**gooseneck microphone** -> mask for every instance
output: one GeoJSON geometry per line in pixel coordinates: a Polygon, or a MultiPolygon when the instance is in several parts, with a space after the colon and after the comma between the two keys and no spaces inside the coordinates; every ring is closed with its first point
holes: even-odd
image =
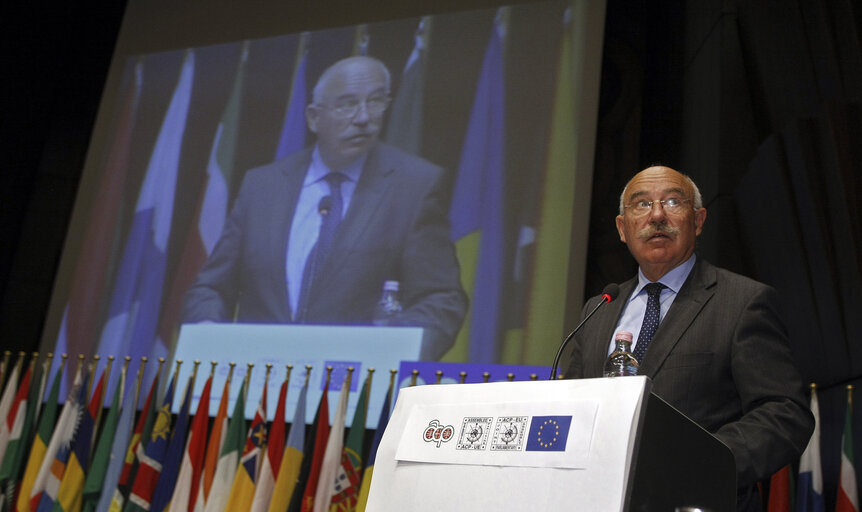
{"type": "Polygon", "coordinates": [[[597,305],[590,312],[562,342],[554,360],[549,380],[555,380],[559,361],[564,349],[574,336],[582,327],[603,305],[612,301],[618,296],[620,289],[616,283],[609,283],[603,290],[601,299],[597,305]]]}

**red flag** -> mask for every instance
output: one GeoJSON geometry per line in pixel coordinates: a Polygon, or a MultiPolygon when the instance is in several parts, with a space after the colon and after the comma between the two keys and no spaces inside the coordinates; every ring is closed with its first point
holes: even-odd
{"type": "Polygon", "coordinates": [[[769,491],[768,512],[790,512],[791,508],[790,495],[791,497],[790,480],[790,467],[789,465],[782,468],[771,477],[769,491]]]}
{"type": "Polygon", "coordinates": [[[207,432],[209,416],[209,408],[212,380],[211,375],[206,382],[199,399],[197,410],[192,423],[189,437],[169,509],[174,510],[193,510],[197,499],[198,489],[201,481],[207,438],[207,432]]]}
{"type": "Polygon", "coordinates": [[[301,506],[301,512],[313,512],[314,499],[320,475],[321,468],[330,430],[328,411],[328,392],[329,382],[327,381],[321,399],[318,412],[317,425],[317,430],[315,434],[315,438],[314,449],[312,454],[310,470],[303,495],[301,506]]]}

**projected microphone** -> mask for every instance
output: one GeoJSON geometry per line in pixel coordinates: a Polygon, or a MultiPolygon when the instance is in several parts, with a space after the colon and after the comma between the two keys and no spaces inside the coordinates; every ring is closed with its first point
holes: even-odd
{"type": "Polygon", "coordinates": [[[558,351],[554,360],[549,380],[556,380],[556,373],[560,358],[565,347],[588,320],[605,304],[610,302],[616,298],[619,293],[619,286],[614,283],[609,283],[603,290],[600,302],[595,307],[576,327],[563,341],[558,351]]]}
{"type": "Polygon", "coordinates": [[[322,197],[318,204],[318,212],[320,215],[325,217],[328,216],[332,209],[333,201],[331,196],[327,195],[327,196],[322,197]]]}

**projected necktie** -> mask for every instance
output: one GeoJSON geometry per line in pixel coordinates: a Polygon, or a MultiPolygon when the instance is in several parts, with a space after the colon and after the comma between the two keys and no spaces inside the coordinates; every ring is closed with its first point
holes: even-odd
{"type": "Polygon", "coordinates": [[[660,283],[650,283],[643,288],[647,291],[648,297],[646,308],[642,325],[633,354],[639,363],[642,361],[648,346],[658,327],[660,320],[660,293],[666,286],[660,283]]]}
{"type": "Polygon", "coordinates": [[[343,217],[343,200],[341,186],[346,176],[337,172],[327,174],[324,178],[330,189],[330,195],[323,197],[318,206],[318,211],[321,216],[321,222],[318,239],[315,245],[309,253],[305,263],[298,312],[296,319],[301,322],[305,320],[310,292],[318,278],[331,249],[337,228],[343,217]]]}

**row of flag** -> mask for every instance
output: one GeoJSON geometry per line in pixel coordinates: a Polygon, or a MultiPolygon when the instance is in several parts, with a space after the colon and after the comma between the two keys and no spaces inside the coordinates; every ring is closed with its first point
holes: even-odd
{"type": "MultiPolygon", "coordinates": [[[[160,511],[364,511],[377,448],[388,420],[397,371],[391,369],[388,390],[366,461],[365,430],[373,370],[369,368],[348,430],[346,414],[353,369],[347,369],[333,417],[329,419],[328,393],[332,368],[328,368],[324,388],[311,428],[307,431],[305,422],[311,366],[306,366],[305,380],[288,430],[285,406],[292,369],[288,364],[277,399],[274,417],[269,421],[266,383],[250,425],[244,416],[252,365],[248,369],[229,417],[227,409],[234,366],[232,362],[213,422],[209,422],[214,362],[193,415],[190,409],[198,368],[198,361],[185,383],[178,382],[182,360],[177,362],[161,401],[158,396],[164,360],[160,362],[138,413],[147,358],[142,357],[133,386],[126,386],[131,358],[126,356],[108,409],[103,408],[114,358],[110,356],[97,379],[98,355],[87,363],[83,355],[78,358],[69,394],[61,408],[59,392],[67,360],[65,353],[44,397],[53,355],[42,359],[34,352],[25,371],[23,352],[10,367],[7,357],[0,366],[0,383],[6,381],[0,404],[0,511],[160,511]],[[171,414],[175,399],[181,401],[178,415],[171,414]]],[[[268,385],[272,366],[267,364],[265,381],[268,385]]]]}
{"type": "MultiPolygon", "coordinates": [[[[815,428],[808,445],[800,458],[798,474],[795,483],[791,466],[785,466],[771,477],[769,489],[768,512],[824,512],[825,508],[821,458],[821,430],[819,406],[816,384],[811,383],[810,409],[815,419],[815,428]]],[[[847,404],[841,444],[842,448],[840,470],[840,477],[835,502],[835,512],[860,512],[860,507],[853,451],[852,421],[853,399],[853,386],[847,385],[847,404]]]]}

